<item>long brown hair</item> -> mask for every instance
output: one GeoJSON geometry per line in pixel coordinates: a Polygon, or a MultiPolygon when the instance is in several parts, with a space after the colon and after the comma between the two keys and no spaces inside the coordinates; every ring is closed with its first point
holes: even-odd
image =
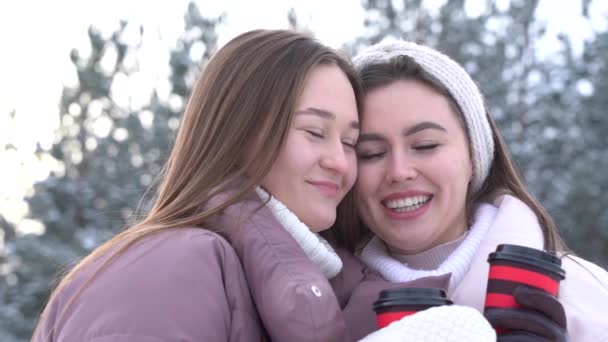
{"type": "MultiPolygon", "coordinates": [[[[504,194],[510,194],[526,203],[535,214],[538,219],[544,235],[544,248],[550,251],[568,251],[559,233],[554,222],[546,210],[534,197],[529,191],[513,160],[508,148],[499,130],[495,121],[486,108],[486,115],[491,127],[495,148],[494,157],[489,174],[480,189],[473,193],[469,191],[466,202],[467,218],[471,217],[475,204],[484,201],[490,202],[498,196],[504,194]]],[[[447,98],[465,130],[470,147],[470,135],[465,126],[462,111],[446,86],[425,70],[409,56],[398,56],[385,63],[371,64],[364,67],[360,72],[365,93],[399,80],[417,80],[431,87],[447,98]]],[[[357,214],[356,205],[356,191],[351,190],[339,207],[338,211],[337,220],[331,230],[332,237],[339,244],[353,252],[358,249],[371,237],[371,233],[357,214]]]]}
{"type": "MultiPolygon", "coordinates": [[[[194,227],[214,228],[205,226],[205,221],[250,193],[269,171],[277,156],[290,127],[297,100],[302,92],[307,75],[316,65],[327,64],[338,66],[347,76],[359,101],[362,90],[359,79],[350,62],[308,35],[286,30],[253,30],[237,36],[218,51],[208,63],[197,81],[184,111],[174,145],[166,163],[152,206],[143,219],[94,250],[67,273],[50,296],[49,303],[53,301],[59,291],[88,265],[101,257],[106,258],[64,308],[63,312],[104,267],[136,242],[148,236],[171,228],[194,227]],[[220,193],[233,188],[238,189],[222,203],[205,210],[201,209],[211,198],[220,193]]],[[[49,304],[42,314],[44,319],[49,304]]]]}

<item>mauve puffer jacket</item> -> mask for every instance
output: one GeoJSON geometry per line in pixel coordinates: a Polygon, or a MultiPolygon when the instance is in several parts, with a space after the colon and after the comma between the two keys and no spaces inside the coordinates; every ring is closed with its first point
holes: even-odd
{"type": "Polygon", "coordinates": [[[307,257],[293,238],[286,232],[257,198],[250,198],[231,206],[206,226],[209,230],[196,227],[171,229],[143,239],[127,250],[99,273],[70,306],[66,306],[103,259],[84,270],[50,302],[48,315],[42,318],[40,329],[35,341],[153,342],[178,341],[355,341],[376,329],[375,318],[371,305],[383,288],[408,286],[447,287],[449,277],[427,278],[405,284],[387,282],[368,270],[352,255],[344,251],[337,251],[343,260],[344,267],[336,277],[328,281],[307,257]]]}

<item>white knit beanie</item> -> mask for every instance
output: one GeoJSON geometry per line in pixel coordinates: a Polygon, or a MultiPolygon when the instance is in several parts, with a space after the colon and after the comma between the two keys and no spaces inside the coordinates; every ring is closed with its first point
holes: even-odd
{"type": "Polygon", "coordinates": [[[386,41],[371,46],[360,52],[353,60],[355,68],[359,71],[368,66],[387,63],[399,56],[408,56],[446,87],[462,111],[469,139],[473,169],[473,178],[471,184],[472,192],[479,190],[488,175],[494,157],[494,143],[490,124],[487,118],[482,95],[478,87],[465,70],[456,62],[447,56],[428,47],[405,41],[386,41]]]}

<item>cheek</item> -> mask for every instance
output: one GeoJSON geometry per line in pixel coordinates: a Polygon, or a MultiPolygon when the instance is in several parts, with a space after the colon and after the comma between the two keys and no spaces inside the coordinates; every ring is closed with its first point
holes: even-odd
{"type": "Polygon", "coordinates": [[[275,166],[285,173],[284,176],[290,176],[294,177],[309,169],[311,164],[315,163],[315,157],[314,152],[308,146],[306,141],[300,137],[291,135],[293,136],[289,136],[283,147],[280,151],[277,159],[275,162],[275,166]]]}
{"type": "Polygon", "coordinates": [[[472,175],[472,170],[470,164],[457,159],[452,159],[442,167],[434,168],[432,171],[433,175],[433,179],[440,183],[442,183],[453,191],[460,193],[465,197],[472,175]]]}
{"type": "Polygon", "coordinates": [[[276,179],[280,179],[284,177],[293,177],[290,167],[291,164],[288,156],[286,156],[283,154],[279,154],[279,155],[275,162],[272,166],[271,170],[266,177],[268,179],[267,182],[275,182],[276,179]]]}
{"type": "Polygon", "coordinates": [[[375,165],[371,165],[367,164],[363,166],[359,166],[358,171],[358,177],[356,185],[357,191],[362,197],[369,196],[373,192],[377,190],[380,186],[384,177],[383,169],[379,162],[375,165]]]}
{"type": "Polygon", "coordinates": [[[346,184],[349,190],[353,187],[356,182],[358,178],[358,173],[357,162],[356,157],[352,156],[351,155],[348,159],[348,165],[349,163],[348,170],[346,176],[346,184]]]}
{"type": "Polygon", "coordinates": [[[355,185],[355,189],[357,196],[361,201],[365,201],[370,196],[374,189],[374,183],[373,179],[369,173],[359,169],[357,181],[355,185]]]}
{"type": "Polygon", "coordinates": [[[469,157],[459,160],[455,160],[453,165],[458,165],[458,170],[454,171],[457,173],[457,178],[460,178],[460,181],[467,185],[471,181],[473,173],[472,170],[472,165],[469,157]]]}

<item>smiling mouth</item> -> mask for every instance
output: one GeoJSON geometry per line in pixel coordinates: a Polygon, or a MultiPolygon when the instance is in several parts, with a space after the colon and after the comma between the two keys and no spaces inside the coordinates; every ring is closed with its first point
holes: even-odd
{"type": "Polygon", "coordinates": [[[431,200],[433,196],[431,195],[422,195],[418,196],[415,196],[404,198],[399,199],[382,201],[382,205],[387,208],[391,210],[399,213],[413,211],[419,208],[431,200]]]}
{"type": "Polygon", "coordinates": [[[333,197],[338,195],[339,191],[339,187],[337,184],[330,182],[310,182],[308,183],[312,185],[315,187],[323,194],[327,196],[333,197]]]}

